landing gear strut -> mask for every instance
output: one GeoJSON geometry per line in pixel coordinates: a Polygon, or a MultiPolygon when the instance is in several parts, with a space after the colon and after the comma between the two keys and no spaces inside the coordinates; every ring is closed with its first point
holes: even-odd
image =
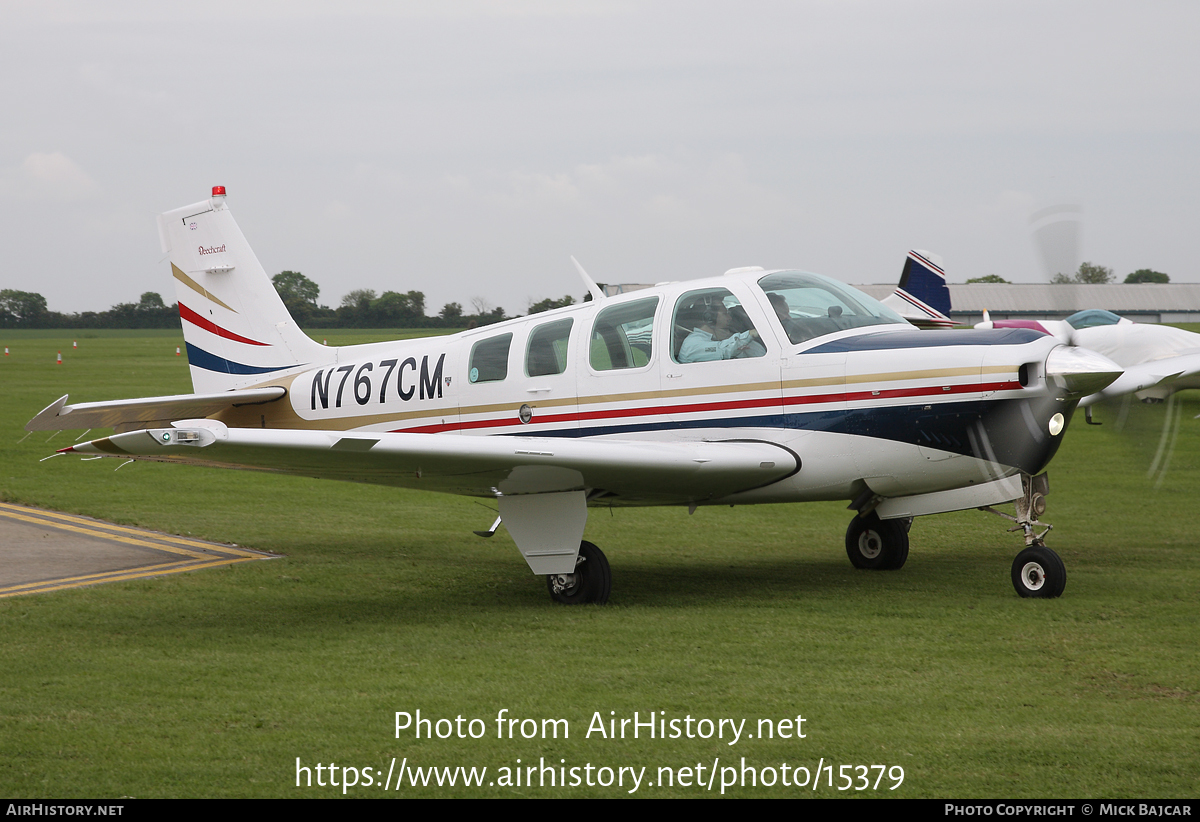
{"type": "Polygon", "coordinates": [[[872,512],[864,516],[855,516],[848,526],[845,539],[847,554],[853,566],[860,569],[883,570],[897,570],[905,564],[909,549],[907,521],[903,519],[881,520],[876,512],[872,512]]]}
{"type": "Polygon", "coordinates": [[[608,601],[611,591],[611,573],[609,564],[603,552],[591,542],[581,541],[574,574],[551,574],[546,577],[550,596],[556,602],[562,604],[580,604],[591,603],[602,605],[608,601]]]}
{"type": "Polygon", "coordinates": [[[1057,598],[1065,590],[1066,578],[1065,566],[1058,554],[1045,546],[1044,538],[1054,526],[1039,522],[1039,516],[1045,512],[1045,496],[1049,491],[1047,474],[1035,476],[1022,475],[1023,497],[1015,501],[1016,513],[1015,517],[988,507],[984,509],[1010,520],[1016,524],[1008,531],[1023,531],[1026,547],[1014,560],[1011,572],[1012,581],[1017,594],[1024,598],[1057,598]],[[1037,528],[1046,525],[1042,532],[1037,534],[1037,528]]]}

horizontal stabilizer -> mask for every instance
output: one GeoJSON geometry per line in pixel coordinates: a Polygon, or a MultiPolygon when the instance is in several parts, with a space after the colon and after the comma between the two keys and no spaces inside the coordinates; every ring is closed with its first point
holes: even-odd
{"type": "Polygon", "coordinates": [[[229,408],[270,402],[281,398],[287,393],[284,388],[276,386],[263,388],[202,394],[178,395],[67,405],[68,394],[63,396],[42,411],[25,425],[27,431],[116,428],[142,422],[150,423],[187,418],[205,417],[229,408]]]}
{"type": "Polygon", "coordinates": [[[65,452],[192,463],[372,483],[486,497],[596,490],[620,497],[626,502],[686,502],[716,499],[769,484],[799,471],[799,458],[790,450],[767,442],[661,442],[533,437],[479,437],[424,434],[231,428],[212,420],[177,422],[174,427],[128,432],[65,448],[65,452]]]}

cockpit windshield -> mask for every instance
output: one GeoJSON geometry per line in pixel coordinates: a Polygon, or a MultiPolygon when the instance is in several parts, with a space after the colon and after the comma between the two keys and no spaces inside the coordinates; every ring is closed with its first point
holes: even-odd
{"type": "Polygon", "coordinates": [[[792,343],[799,343],[842,330],[875,325],[896,324],[908,324],[903,318],[874,299],[847,285],[823,276],[795,271],[786,271],[771,274],[759,280],[758,285],[766,294],[777,316],[792,343]]]}
{"type": "Polygon", "coordinates": [[[1065,321],[1075,329],[1079,329],[1118,324],[1121,318],[1113,312],[1099,309],[1089,309],[1077,312],[1067,317],[1065,321]]]}

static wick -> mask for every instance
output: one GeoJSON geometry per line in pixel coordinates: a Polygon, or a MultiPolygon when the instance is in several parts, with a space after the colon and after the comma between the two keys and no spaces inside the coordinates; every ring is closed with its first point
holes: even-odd
{"type": "Polygon", "coordinates": [[[122,468],[131,463],[136,462],[132,458],[123,462],[114,469],[114,472],[122,468]]]}
{"type": "Polygon", "coordinates": [[[62,456],[62,454],[58,452],[55,453],[39,460],[39,462],[43,462],[47,460],[55,457],[62,456]]]}
{"type": "Polygon", "coordinates": [[[86,457],[82,457],[80,461],[92,461],[101,459],[105,459],[101,454],[96,456],[86,457]]]}
{"type": "Polygon", "coordinates": [[[57,431],[56,431],[50,435],[51,436],[47,438],[46,442],[48,442],[60,433],[61,433],[61,429],[57,431]]]}
{"type": "Polygon", "coordinates": [[[19,440],[17,444],[18,444],[22,443],[32,435],[32,431],[28,431],[26,435],[19,440]]]}
{"type": "Polygon", "coordinates": [[[92,429],[87,429],[84,433],[77,437],[75,441],[77,442],[83,439],[92,429]]]}

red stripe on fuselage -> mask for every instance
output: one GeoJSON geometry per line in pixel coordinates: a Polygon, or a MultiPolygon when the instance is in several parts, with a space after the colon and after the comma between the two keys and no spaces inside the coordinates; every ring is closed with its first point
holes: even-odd
{"type": "Polygon", "coordinates": [[[270,344],[256,341],[242,336],[218,326],[179,302],[179,311],[181,318],[209,332],[234,341],[257,346],[269,346],[270,344]]]}
{"type": "MultiPolygon", "coordinates": [[[[784,405],[814,404],[929,396],[944,396],[954,394],[991,392],[1002,390],[1016,390],[1022,387],[1018,381],[883,390],[878,392],[866,391],[811,395],[793,395],[780,399],[775,397],[747,400],[617,409],[577,413],[540,415],[535,418],[539,424],[589,421],[685,413],[692,414],[716,411],[776,407],[782,411],[784,405]]],[[[450,431],[513,427],[523,425],[516,417],[509,419],[489,419],[427,425],[393,430],[392,433],[436,433],[450,431]]]]}

